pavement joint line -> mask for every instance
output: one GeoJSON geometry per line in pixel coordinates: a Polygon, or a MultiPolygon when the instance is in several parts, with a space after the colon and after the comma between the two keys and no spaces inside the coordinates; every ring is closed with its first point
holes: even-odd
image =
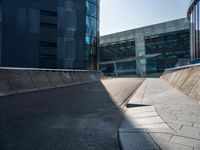
{"type": "MultiPolygon", "coordinates": [[[[193,139],[193,138],[184,137],[184,136],[177,136],[177,135],[174,135],[169,142],[171,142],[171,143],[180,144],[180,145],[184,145],[184,146],[190,146],[183,143],[183,144],[181,144],[177,142],[172,141],[172,139],[173,137],[181,137],[186,139],[190,139],[190,140],[196,140],[196,141],[200,141],[199,139],[193,139]]],[[[200,147],[197,147],[197,148],[200,148],[200,147]]],[[[192,147],[194,147],[193,145],[192,147]]],[[[190,147],[191,147],[191,146],[190,147]]]]}
{"type": "Polygon", "coordinates": [[[196,138],[188,137],[182,135],[176,134],[172,134],[173,136],[182,137],[187,139],[196,140],[200,141],[200,139],[196,138]]]}
{"type": "Polygon", "coordinates": [[[180,131],[182,129],[183,125],[184,124],[182,124],[179,129],[180,131]]]}
{"type": "Polygon", "coordinates": [[[124,103],[121,104],[120,107],[126,107],[126,106],[131,99],[133,98],[137,91],[138,91],[139,87],[141,87],[141,86],[146,80],[145,78],[140,85],[136,88],[134,92],[129,95],[131,96],[127,96],[126,101],[125,99],[124,103]]]}
{"type": "Polygon", "coordinates": [[[147,84],[146,82],[145,88],[143,92],[143,94],[141,98],[141,103],[143,103],[143,99],[144,97],[148,86],[149,80],[148,81],[146,78],[145,82],[147,80],[147,84]]]}
{"type": "Polygon", "coordinates": [[[170,141],[172,139],[173,135],[171,133],[170,135],[169,133],[170,137],[168,141],[170,141]]]}
{"type": "Polygon", "coordinates": [[[160,149],[158,150],[162,150],[158,143],[157,143],[149,133],[147,133],[156,146],[160,149]]]}
{"type": "Polygon", "coordinates": [[[178,132],[168,124],[167,121],[165,121],[159,113],[156,107],[155,106],[155,110],[160,118],[165,122],[163,123],[166,123],[168,127],[176,133],[178,132]]]}
{"type": "Polygon", "coordinates": [[[192,125],[193,128],[195,123],[195,122],[193,122],[192,125]]]}

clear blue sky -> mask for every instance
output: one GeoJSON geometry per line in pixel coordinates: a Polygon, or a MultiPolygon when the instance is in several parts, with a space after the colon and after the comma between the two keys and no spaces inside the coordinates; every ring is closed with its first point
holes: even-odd
{"type": "Polygon", "coordinates": [[[109,34],[126,30],[145,26],[149,25],[163,22],[180,18],[186,17],[189,4],[190,0],[100,0],[101,4],[100,5],[100,34],[103,35],[109,34]]]}

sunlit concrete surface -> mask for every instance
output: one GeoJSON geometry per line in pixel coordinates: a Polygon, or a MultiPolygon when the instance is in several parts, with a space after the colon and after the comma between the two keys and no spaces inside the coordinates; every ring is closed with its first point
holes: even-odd
{"type": "Polygon", "coordinates": [[[200,104],[188,97],[183,94],[174,88],[162,79],[146,79],[131,99],[127,105],[127,108],[125,112],[125,118],[121,125],[119,129],[120,140],[123,150],[145,149],[151,149],[174,150],[196,150],[200,149],[200,115],[200,104]],[[133,140],[138,136],[138,132],[146,136],[146,138],[142,137],[137,137],[141,140],[133,140]],[[134,146],[134,145],[138,145],[138,148],[134,146]],[[130,136],[133,138],[126,138],[130,136]],[[126,145],[133,145],[131,147],[126,145]],[[145,141],[149,138],[148,142],[145,141]],[[129,136],[124,135],[129,134],[129,136]]]}

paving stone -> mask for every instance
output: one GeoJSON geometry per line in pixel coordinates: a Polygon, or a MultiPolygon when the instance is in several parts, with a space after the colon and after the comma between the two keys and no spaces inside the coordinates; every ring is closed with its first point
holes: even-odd
{"type": "Polygon", "coordinates": [[[187,121],[196,122],[200,123],[200,117],[194,116],[190,116],[184,115],[182,116],[178,116],[178,119],[177,120],[183,121],[187,121]]]}
{"type": "Polygon", "coordinates": [[[134,119],[134,123],[137,124],[144,125],[151,124],[155,124],[164,123],[164,121],[159,117],[147,117],[149,118],[144,118],[134,119]]]}
{"type": "Polygon", "coordinates": [[[178,144],[162,140],[158,139],[153,139],[157,141],[156,142],[162,150],[193,150],[193,147],[189,146],[181,145],[183,144],[178,144]]]}
{"type": "Polygon", "coordinates": [[[196,123],[196,121],[193,126],[197,128],[200,128],[200,123],[196,123]]]}
{"type": "Polygon", "coordinates": [[[125,115],[126,116],[129,118],[141,118],[154,117],[158,116],[157,112],[153,111],[155,112],[144,112],[138,113],[132,112],[128,111],[130,112],[126,112],[125,115]]]}
{"type": "Polygon", "coordinates": [[[186,146],[197,147],[195,148],[200,148],[200,140],[193,139],[179,136],[173,136],[170,141],[174,143],[181,144],[186,146]]]}
{"type": "Polygon", "coordinates": [[[149,133],[150,136],[154,139],[156,140],[154,141],[159,140],[169,141],[171,139],[172,135],[171,134],[161,133],[149,133]]]}
{"type": "Polygon", "coordinates": [[[177,120],[178,116],[170,114],[164,114],[160,113],[161,118],[165,120],[177,120]]]}
{"type": "MultiPolygon", "coordinates": [[[[153,106],[148,106],[136,107],[138,105],[138,106],[142,104],[132,104],[133,105],[135,105],[135,107],[134,107],[130,108],[132,107],[126,109],[129,111],[136,112],[141,112],[139,113],[144,112],[151,111],[155,111],[155,107],[153,106]]],[[[129,103],[130,105],[131,105],[131,103],[129,103]]]]}
{"type": "Polygon", "coordinates": [[[123,150],[159,150],[159,149],[152,139],[150,138],[148,134],[144,133],[119,133],[119,135],[121,146],[123,150]]]}
{"type": "Polygon", "coordinates": [[[191,127],[187,127],[183,126],[179,132],[178,134],[184,136],[190,137],[191,138],[195,138],[200,140],[200,128],[191,127]]]}
{"type": "Polygon", "coordinates": [[[183,125],[181,124],[171,123],[167,123],[171,128],[177,131],[180,130],[183,125]]]}
{"type": "Polygon", "coordinates": [[[120,132],[154,132],[159,133],[157,132],[162,133],[174,133],[174,131],[169,128],[167,124],[163,123],[161,124],[153,124],[149,125],[135,126],[122,125],[119,129],[120,132]]]}
{"type": "Polygon", "coordinates": [[[131,120],[126,118],[122,123],[121,122],[120,128],[130,128],[128,129],[133,128],[138,128],[153,127],[155,125],[156,128],[156,125],[162,126],[160,125],[166,124],[158,117],[150,117],[153,118],[155,118],[154,122],[152,122],[152,119],[150,120],[145,118],[139,119],[133,119],[131,120]]]}
{"type": "Polygon", "coordinates": [[[179,144],[177,144],[170,142],[169,141],[173,135],[169,134],[161,133],[149,133],[149,134],[152,138],[159,146],[162,150],[193,150],[193,147],[186,146],[179,144]]]}
{"type": "MultiPolygon", "coordinates": [[[[132,99],[137,100],[139,97],[139,104],[150,105],[153,106],[138,107],[128,108],[134,113],[126,113],[128,119],[127,121],[128,124],[119,130],[125,133],[129,132],[133,134],[138,133],[148,133],[157,144],[163,150],[200,150],[200,105],[195,102],[190,98],[173,88],[168,84],[164,81],[160,79],[146,79],[145,81],[136,93],[137,96],[132,99]],[[158,116],[155,116],[157,112],[158,116]],[[169,130],[169,132],[164,132],[169,130]]],[[[134,101],[131,101],[131,104],[134,104],[134,101]]]]}
{"type": "Polygon", "coordinates": [[[179,124],[177,125],[181,124],[185,126],[192,127],[193,126],[193,122],[184,121],[174,120],[168,120],[167,123],[179,124]]]}

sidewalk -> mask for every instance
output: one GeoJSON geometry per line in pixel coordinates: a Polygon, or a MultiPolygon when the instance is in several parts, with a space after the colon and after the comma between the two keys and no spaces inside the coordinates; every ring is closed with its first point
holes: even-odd
{"type": "Polygon", "coordinates": [[[121,124],[119,128],[119,138],[122,149],[127,150],[144,150],[142,149],[151,150],[157,149],[170,150],[200,150],[200,104],[187,97],[172,87],[162,79],[146,79],[129,102],[127,105],[127,108],[125,112],[125,120],[121,124]]]}

